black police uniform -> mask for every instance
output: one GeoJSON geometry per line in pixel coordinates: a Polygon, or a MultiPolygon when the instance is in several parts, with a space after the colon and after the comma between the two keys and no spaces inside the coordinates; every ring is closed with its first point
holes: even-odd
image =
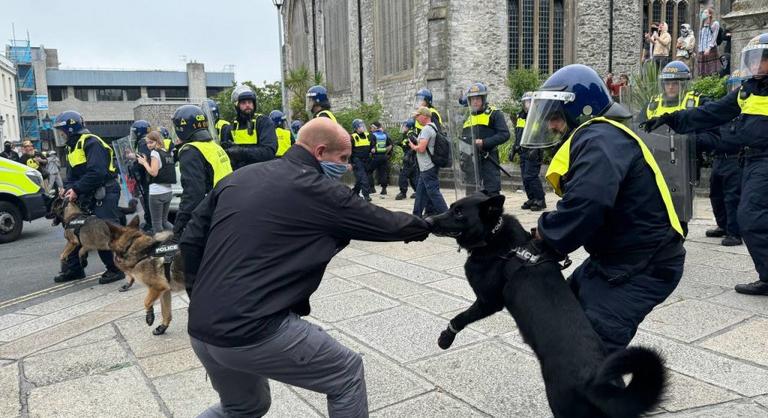
{"type": "Polygon", "coordinates": [[[673,113],[662,117],[665,123],[677,132],[685,133],[700,129],[710,128],[726,124],[735,119],[735,135],[743,149],[742,153],[744,162],[742,174],[741,195],[738,210],[738,223],[740,232],[754,263],[761,282],[768,283],[768,76],[760,79],[753,78],[745,81],[740,90],[735,91],[716,101],[711,102],[701,107],[673,113]]]}
{"type": "MultiPolygon", "coordinates": [[[[138,188],[141,195],[141,200],[144,213],[145,228],[151,228],[152,222],[149,207],[149,183],[150,177],[145,168],[137,162],[134,162],[129,169],[129,174],[136,182],[136,187],[138,188]]],[[[148,160],[151,152],[146,143],[146,134],[140,138],[138,138],[134,144],[134,148],[138,154],[143,154],[148,160]]]]}
{"type": "Polygon", "coordinates": [[[247,117],[240,115],[230,124],[223,126],[221,132],[221,145],[226,151],[230,158],[233,170],[255,163],[266,161],[274,159],[277,149],[277,138],[274,125],[268,117],[258,114],[247,117]]]}
{"type": "Polygon", "coordinates": [[[414,192],[418,183],[419,173],[418,165],[416,159],[416,153],[412,150],[408,144],[413,138],[414,142],[418,136],[415,129],[410,129],[404,133],[400,146],[403,150],[403,154],[401,168],[398,178],[398,184],[401,195],[407,195],[409,183],[414,192]]]}
{"type": "Polygon", "coordinates": [[[517,116],[515,131],[515,142],[514,146],[519,154],[520,167],[523,185],[529,204],[535,201],[541,208],[545,207],[545,195],[540,178],[540,173],[543,156],[543,151],[539,149],[522,148],[520,145],[527,117],[527,112],[521,110],[517,116]]]}
{"type": "Polygon", "coordinates": [[[499,195],[501,188],[501,175],[499,167],[498,147],[509,140],[510,133],[502,112],[490,106],[486,105],[481,112],[472,112],[470,118],[465,122],[462,134],[464,138],[483,139],[483,146],[478,148],[478,167],[482,185],[482,190],[491,195],[499,195]],[[470,119],[475,120],[473,124],[468,124],[470,119]],[[483,116],[487,115],[487,123],[483,116]]]}
{"type": "Polygon", "coordinates": [[[372,143],[371,148],[373,152],[369,169],[369,182],[373,185],[374,183],[370,181],[374,172],[376,173],[376,179],[378,183],[382,188],[382,194],[386,194],[386,189],[389,182],[389,171],[390,173],[389,159],[391,155],[391,147],[388,152],[385,148],[393,146],[391,138],[384,131],[375,131],[371,133],[371,139],[372,143]]]}
{"type": "Polygon", "coordinates": [[[606,122],[594,122],[574,133],[569,149],[570,167],[561,180],[562,197],[554,211],[544,213],[538,221],[538,231],[548,246],[561,254],[568,254],[583,246],[591,256],[571,274],[570,283],[588,318],[609,352],[626,347],[632,339],[641,321],[658,304],[665,300],[675,288],[682,276],[685,253],[680,232],[673,229],[671,218],[659,188],[636,140],[618,128],[606,122]]]}
{"type": "Polygon", "coordinates": [[[709,130],[697,135],[696,140],[697,151],[699,150],[710,153],[713,159],[710,177],[710,200],[718,227],[724,231],[726,236],[741,239],[737,216],[741,192],[741,175],[742,169],[739,163],[740,141],[737,135],[735,119],[726,124],[716,128],[714,132],[709,130]]]}
{"type": "Polygon", "coordinates": [[[352,140],[352,147],[351,162],[355,179],[355,184],[352,190],[356,194],[362,191],[363,197],[368,198],[370,194],[371,185],[369,183],[368,170],[372,148],[371,136],[367,131],[360,134],[356,132],[351,134],[352,140]]]}
{"type": "MultiPolygon", "coordinates": [[[[69,136],[67,142],[68,152],[72,154],[78,142],[83,134],[88,136],[84,143],[85,162],[74,166],[70,158],[70,170],[64,185],[64,189],[73,189],[77,194],[77,200],[82,204],[87,202],[87,210],[92,210],[95,216],[118,225],[120,224],[120,214],[118,208],[118,204],[120,196],[120,188],[116,180],[116,171],[110,171],[110,167],[115,167],[110,152],[103,146],[101,141],[87,130],[83,130],[82,134],[69,136]],[[105,197],[100,201],[95,201],[94,195],[98,189],[103,186],[105,190],[105,197]]],[[[62,271],[76,276],[83,274],[83,266],[81,266],[78,254],[80,247],[79,246],[68,256],[62,271]]],[[[122,274],[114,263],[112,251],[98,251],[99,257],[109,272],[121,276],[122,274]]]]}

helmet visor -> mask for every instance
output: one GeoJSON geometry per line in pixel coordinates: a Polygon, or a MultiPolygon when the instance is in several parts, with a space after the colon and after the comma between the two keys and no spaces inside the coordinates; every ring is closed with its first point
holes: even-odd
{"type": "Polygon", "coordinates": [[[759,45],[745,47],[741,55],[740,72],[744,78],[761,77],[768,75],[768,44],[757,44],[759,45]]]}
{"type": "Polygon", "coordinates": [[[689,87],[690,81],[686,79],[667,79],[661,78],[659,81],[659,97],[661,97],[663,105],[669,107],[679,106],[683,100],[689,87]]]}
{"type": "Polygon", "coordinates": [[[564,108],[565,104],[575,99],[575,93],[554,91],[540,91],[534,92],[521,141],[521,146],[527,148],[546,148],[554,146],[561,142],[570,129],[567,123],[564,108]]]}
{"type": "Polygon", "coordinates": [[[61,147],[65,146],[68,138],[66,134],[63,130],[59,129],[53,129],[54,137],[55,142],[57,147],[61,147]]]}

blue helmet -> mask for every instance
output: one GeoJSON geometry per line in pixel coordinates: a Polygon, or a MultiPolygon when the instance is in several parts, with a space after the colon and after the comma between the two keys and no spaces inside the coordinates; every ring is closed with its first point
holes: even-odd
{"type": "Polygon", "coordinates": [[[532,96],[532,103],[528,115],[528,121],[521,140],[521,146],[531,148],[544,148],[556,145],[572,130],[588,120],[598,116],[620,119],[631,117],[630,113],[620,105],[613,102],[606,85],[599,75],[592,68],[579,64],[573,64],[564,67],[554,73],[532,96]]]}
{"type": "Polygon", "coordinates": [[[205,99],[203,102],[203,106],[208,108],[210,111],[213,118],[217,120],[220,119],[220,114],[218,105],[214,100],[210,99],[205,99]]]}
{"type": "Polygon", "coordinates": [[[412,118],[408,118],[410,119],[405,120],[402,125],[407,129],[413,129],[415,126],[415,120],[412,118]]]}
{"type": "Polygon", "coordinates": [[[190,139],[192,135],[199,131],[204,131],[210,137],[208,133],[208,120],[201,108],[195,105],[183,105],[176,110],[172,118],[174,129],[178,138],[182,141],[186,141],[190,139]]]}
{"type": "Polygon", "coordinates": [[[150,124],[145,120],[136,120],[132,125],[130,129],[131,134],[137,139],[140,139],[147,135],[150,131],[150,124]]]}
{"type": "Polygon", "coordinates": [[[363,127],[364,129],[365,125],[365,124],[363,120],[361,119],[354,119],[352,122],[352,128],[355,132],[358,128],[363,127]]]}
{"type": "Polygon", "coordinates": [[[417,100],[418,101],[424,100],[426,102],[428,106],[431,106],[432,104],[433,97],[432,93],[429,89],[425,88],[421,88],[416,94],[417,100]]]}
{"type": "Polygon", "coordinates": [[[291,129],[295,135],[296,132],[297,133],[302,126],[302,122],[299,120],[293,120],[291,123],[291,129]]]}
{"type": "Polygon", "coordinates": [[[324,102],[328,102],[328,97],[327,90],[324,86],[316,85],[309,88],[306,95],[307,98],[311,99],[313,102],[318,104],[324,102]]]}
{"type": "Polygon", "coordinates": [[[668,63],[662,70],[659,75],[659,79],[663,81],[668,80],[691,80],[691,73],[689,68],[686,64],[681,61],[676,60],[668,63]]]}
{"type": "Polygon", "coordinates": [[[485,97],[488,93],[488,89],[486,85],[480,82],[476,82],[471,85],[468,89],[466,93],[467,98],[479,96],[485,97]]]}
{"type": "Polygon", "coordinates": [[[283,125],[283,122],[285,122],[286,118],[283,112],[279,110],[274,110],[270,112],[269,117],[272,121],[275,126],[275,127],[279,127],[283,125]]]}
{"type": "Polygon", "coordinates": [[[170,133],[168,129],[165,127],[161,127],[160,126],[159,131],[164,139],[171,139],[170,133]]]}
{"type": "Polygon", "coordinates": [[[68,136],[72,136],[80,134],[85,130],[85,124],[81,114],[75,111],[66,111],[57,115],[53,124],[54,129],[60,130],[68,136]]]}

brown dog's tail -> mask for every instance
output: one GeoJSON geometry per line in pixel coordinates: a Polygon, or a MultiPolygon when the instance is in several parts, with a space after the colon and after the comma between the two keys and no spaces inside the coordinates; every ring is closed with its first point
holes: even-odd
{"type": "Polygon", "coordinates": [[[608,356],[594,377],[587,394],[591,401],[609,417],[637,417],[657,406],[661,399],[667,384],[667,375],[661,355],[653,349],[635,346],[619,351],[608,356]],[[626,387],[623,382],[622,375],[631,374],[631,381],[626,387]]]}

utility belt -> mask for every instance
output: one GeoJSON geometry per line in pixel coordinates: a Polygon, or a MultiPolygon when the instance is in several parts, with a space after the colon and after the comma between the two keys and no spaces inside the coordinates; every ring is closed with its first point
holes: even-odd
{"type": "Polygon", "coordinates": [[[110,178],[101,186],[92,192],[80,198],[83,203],[82,205],[86,210],[94,207],[95,206],[102,206],[102,205],[107,193],[107,190],[112,188],[119,189],[119,187],[116,182],[115,178],[110,178]]]}
{"type": "Polygon", "coordinates": [[[736,152],[738,153],[713,153],[713,159],[724,160],[732,159],[736,160],[740,158],[741,154],[741,152],[736,152]]]}
{"type": "Polygon", "coordinates": [[[667,271],[663,266],[658,266],[657,256],[662,255],[671,257],[675,254],[670,254],[669,250],[674,250],[678,245],[685,254],[682,245],[682,238],[677,231],[670,227],[666,235],[653,250],[633,253],[623,253],[617,257],[622,259],[613,263],[612,257],[591,256],[589,260],[589,267],[593,268],[598,274],[612,286],[616,286],[621,285],[627,282],[634,276],[642,272],[646,271],[649,267],[653,267],[652,275],[664,279],[667,271]]]}

